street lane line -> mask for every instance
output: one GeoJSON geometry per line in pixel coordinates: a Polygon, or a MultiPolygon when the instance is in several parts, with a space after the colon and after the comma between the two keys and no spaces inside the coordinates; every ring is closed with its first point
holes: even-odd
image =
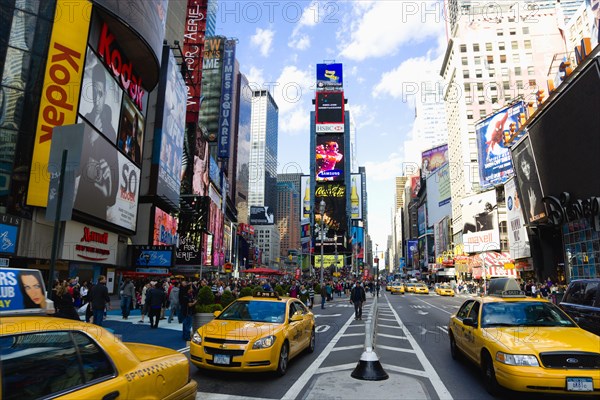
{"type": "Polygon", "coordinates": [[[396,317],[398,323],[403,329],[405,335],[413,348],[427,375],[440,399],[446,399],[451,400],[453,398],[434,368],[410,332],[405,326],[395,310],[392,310],[396,317]]]}
{"type": "MultiPolygon", "coordinates": [[[[319,367],[329,355],[350,324],[354,321],[354,317],[352,314],[346,322],[335,336],[325,348],[313,362],[296,381],[284,395],[281,400],[288,399],[292,400],[298,398],[298,396],[314,375],[318,373],[319,367]]],[[[373,307],[372,303],[370,307],[373,307]]],[[[339,366],[335,367],[339,369],[339,366]]]]}
{"type": "Polygon", "coordinates": [[[343,315],[341,314],[334,314],[326,315],[318,314],[313,316],[316,318],[323,317],[337,317],[343,315]]]}
{"type": "Polygon", "coordinates": [[[396,320],[394,319],[382,318],[378,318],[379,320],[386,321],[392,321],[396,322],[396,320]]]}
{"type": "Polygon", "coordinates": [[[446,313],[450,315],[454,314],[453,313],[445,310],[430,303],[421,299],[418,300],[421,301],[426,304],[430,306],[446,313]]]}
{"type": "Polygon", "coordinates": [[[357,365],[356,363],[354,364],[348,364],[338,365],[327,367],[319,368],[317,373],[324,373],[337,372],[343,370],[348,370],[355,369],[357,365]]]}
{"type": "MultiPolygon", "coordinates": [[[[407,349],[394,347],[381,345],[380,346],[376,346],[377,349],[381,349],[393,351],[409,353],[415,353],[415,351],[411,349],[407,349]]],[[[407,338],[403,338],[401,339],[405,339],[407,338]]]]}
{"type": "Polygon", "coordinates": [[[377,327],[383,327],[397,329],[402,329],[402,328],[398,326],[386,325],[382,324],[378,324],[377,327]]]}
{"type": "Polygon", "coordinates": [[[344,337],[361,336],[364,336],[364,333],[352,333],[348,334],[344,334],[344,337]]]}
{"type": "Polygon", "coordinates": [[[447,328],[438,326],[438,330],[439,329],[446,333],[447,335],[448,331],[447,328]]]}
{"type": "Polygon", "coordinates": [[[425,371],[421,371],[392,365],[387,364],[383,364],[382,367],[387,370],[398,372],[410,375],[418,376],[423,377],[429,377],[427,373],[425,371]]]}
{"type": "Polygon", "coordinates": [[[215,400],[274,400],[267,398],[263,398],[244,396],[229,395],[223,394],[219,394],[207,392],[197,392],[195,399],[198,400],[208,400],[206,399],[215,400]]]}
{"type": "Polygon", "coordinates": [[[365,346],[363,345],[352,345],[350,346],[346,346],[333,348],[332,351],[332,352],[334,351],[351,350],[355,349],[362,348],[365,346]]]}
{"type": "Polygon", "coordinates": [[[189,352],[190,348],[190,346],[189,346],[182,348],[175,351],[182,353],[186,353],[189,352]]]}
{"type": "Polygon", "coordinates": [[[387,334],[377,333],[377,336],[380,337],[384,337],[396,339],[396,338],[401,339],[406,339],[406,337],[402,337],[400,336],[387,334]]]}

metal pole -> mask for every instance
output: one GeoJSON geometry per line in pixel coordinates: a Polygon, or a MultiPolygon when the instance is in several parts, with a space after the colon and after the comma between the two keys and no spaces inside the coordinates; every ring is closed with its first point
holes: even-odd
{"type": "Polygon", "coordinates": [[[486,285],[487,275],[487,267],[485,263],[485,256],[486,252],[482,252],[480,256],[482,261],[483,269],[483,277],[484,295],[487,295],[487,289],[486,285]]]}
{"type": "Polygon", "coordinates": [[[324,279],[323,275],[324,273],[324,244],[323,246],[324,238],[324,212],[325,204],[323,199],[321,199],[320,205],[321,227],[320,231],[321,239],[320,237],[321,245],[321,253],[320,268],[321,266],[320,275],[320,285],[321,289],[323,287],[324,279]]]}
{"type": "Polygon", "coordinates": [[[338,267],[338,258],[337,241],[338,237],[337,236],[337,232],[334,237],[335,241],[335,269],[336,275],[337,277],[338,267]]]}
{"type": "Polygon", "coordinates": [[[49,270],[48,287],[45,289],[50,292],[52,291],[55,271],[55,267],[58,248],[58,243],[60,231],[62,202],[64,189],[64,177],[66,169],[66,165],[68,152],[67,149],[63,149],[61,163],[61,168],[60,172],[57,199],[53,233],[53,237],[49,270]]]}

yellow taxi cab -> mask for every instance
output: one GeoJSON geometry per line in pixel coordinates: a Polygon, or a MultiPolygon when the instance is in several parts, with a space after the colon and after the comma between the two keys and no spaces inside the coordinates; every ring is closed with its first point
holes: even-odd
{"type": "Polygon", "coordinates": [[[7,400],[47,398],[60,399],[80,398],[85,399],[119,398],[172,399],[196,399],[197,383],[190,379],[189,362],[186,356],[172,349],[151,345],[123,342],[107,330],[97,325],[49,316],[54,311],[52,303],[47,299],[41,273],[35,270],[19,269],[1,269],[0,274],[1,289],[0,296],[0,371],[1,389],[0,398],[7,400]]]}
{"type": "Polygon", "coordinates": [[[490,295],[466,300],[456,313],[450,317],[448,331],[452,358],[464,356],[481,368],[484,384],[489,393],[496,394],[505,388],[515,391],[567,395],[589,395],[598,397],[600,393],[600,345],[598,336],[582,329],[558,307],[545,299],[526,297],[514,279],[499,278],[490,281],[490,295]]]}
{"type": "Polygon", "coordinates": [[[450,285],[440,285],[436,287],[435,291],[438,295],[443,296],[455,296],[455,292],[454,291],[451,287],[450,285]]]}
{"type": "Polygon", "coordinates": [[[417,294],[429,294],[429,290],[426,284],[422,283],[416,283],[414,287],[414,292],[417,294]]]}
{"type": "Polygon", "coordinates": [[[392,283],[387,283],[385,287],[386,292],[387,291],[391,291],[391,289],[392,283]]]}
{"type": "Polygon", "coordinates": [[[405,287],[405,292],[411,293],[410,292],[414,293],[415,291],[415,283],[407,283],[403,286],[405,287]]]}
{"type": "Polygon", "coordinates": [[[302,302],[295,298],[281,298],[274,292],[259,292],[253,295],[237,299],[221,312],[217,311],[213,320],[200,328],[193,334],[190,346],[191,361],[197,368],[241,372],[256,372],[273,371],[280,377],[287,372],[289,360],[305,350],[312,353],[315,347],[315,324],[314,315],[302,302]]]}
{"type": "Polygon", "coordinates": [[[404,294],[405,292],[404,285],[400,282],[394,282],[391,286],[391,294],[404,294]]]}

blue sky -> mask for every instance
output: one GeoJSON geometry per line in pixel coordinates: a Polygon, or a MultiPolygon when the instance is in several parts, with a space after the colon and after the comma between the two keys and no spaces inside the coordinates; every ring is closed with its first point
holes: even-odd
{"type": "Polygon", "coordinates": [[[384,250],[391,230],[391,215],[394,204],[394,178],[403,174],[403,169],[412,168],[420,158],[420,151],[430,146],[417,142],[413,136],[414,98],[406,93],[428,80],[440,69],[446,42],[446,25],[442,13],[443,3],[437,0],[423,1],[385,0],[369,1],[237,1],[219,0],[216,34],[239,39],[236,55],[242,71],[254,87],[269,87],[279,107],[279,125],[278,172],[299,172],[309,174],[309,113],[313,107],[316,64],[328,61],[343,63],[345,96],[357,128],[357,164],[366,167],[368,196],[369,232],[380,251],[384,250]]]}

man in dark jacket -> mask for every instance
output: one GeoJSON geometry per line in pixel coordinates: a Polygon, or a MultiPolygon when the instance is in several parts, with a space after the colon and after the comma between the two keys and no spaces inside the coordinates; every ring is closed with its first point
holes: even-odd
{"type": "Polygon", "coordinates": [[[151,328],[157,328],[160,318],[161,313],[161,309],[166,299],[166,295],[163,289],[162,283],[154,285],[148,292],[146,296],[146,301],[148,305],[148,313],[150,321],[151,328]]]}
{"type": "Polygon", "coordinates": [[[128,319],[130,312],[132,302],[135,297],[135,287],[133,283],[130,279],[126,278],[122,285],[121,292],[121,307],[123,319],[128,319]]]}
{"type": "Polygon", "coordinates": [[[92,308],[93,318],[93,323],[101,327],[104,317],[104,311],[109,308],[110,299],[106,285],[106,277],[100,274],[97,284],[92,287],[89,293],[90,303],[90,307],[92,308]]]}
{"type": "Polygon", "coordinates": [[[357,282],[351,291],[350,297],[350,301],[354,304],[355,312],[355,320],[362,320],[362,306],[366,299],[366,292],[362,284],[362,283],[357,282]]]}

